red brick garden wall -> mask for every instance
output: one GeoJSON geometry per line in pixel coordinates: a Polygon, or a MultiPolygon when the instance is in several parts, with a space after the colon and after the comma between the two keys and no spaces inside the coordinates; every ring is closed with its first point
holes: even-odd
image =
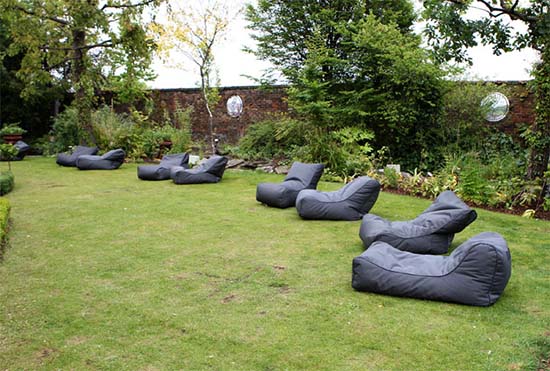
{"type": "MultiPolygon", "coordinates": [[[[222,98],[214,111],[214,132],[222,143],[236,144],[249,125],[259,121],[271,114],[288,112],[288,108],[286,100],[286,86],[276,86],[268,89],[256,87],[227,87],[220,90],[222,98]],[[244,107],[243,114],[238,119],[227,115],[226,100],[233,95],[239,95],[243,101],[244,107]]],[[[208,143],[208,117],[201,94],[199,89],[169,89],[165,90],[155,90],[152,95],[155,103],[155,119],[160,122],[164,109],[171,113],[178,108],[194,107],[192,118],[192,131],[195,140],[202,140],[208,143]]],[[[497,125],[508,133],[518,134],[520,126],[534,122],[534,96],[525,82],[497,82],[497,85],[503,85],[510,102],[510,112],[505,120],[490,125],[497,125]]]]}
{"type": "MultiPolygon", "coordinates": [[[[247,127],[252,123],[260,121],[270,114],[288,112],[288,107],[286,101],[286,87],[276,86],[268,89],[256,87],[226,87],[220,89],[221,98],[213,113],[214,118],[213,131],[222,143],[236,144],[245,132],[247,127]],[[242,98],[244,108],[242,115],[238,118],[231,117],[227,112],[226,105],[227,99],[236,94],[242,98]]],[[[155,103],[155,119],[159,120],[162,116],[164,111],[173,112],[179,107],[184,109],[193,105],[193,111],[191,119],[193,136],[195,140],[209,141],[208,132],[208,115],[199,89],[170,89],[168,90],[155,90],[152,95],[155,103]]]]}

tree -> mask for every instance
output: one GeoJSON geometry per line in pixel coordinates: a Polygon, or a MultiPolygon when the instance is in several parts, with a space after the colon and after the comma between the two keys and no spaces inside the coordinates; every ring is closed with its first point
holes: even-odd
{"type": "MultiPolygon", "coordinates": [[[[363,131],[363,136],[369,131],[375,132],[372,142],[375,148],[389,148],[392,159],[399,162],[407,169],[418,167],[433,169],[438,159],[436,152],[437,146],[441,141],[439,135],[439,116],[441,112],[444,87],[442,71],[429,60],[429,54],[420,47],[420,40],[410,35],[403,35],[397,25],[383,23],[372,14],[353,24],[346,23],[336,26],[337,31],[342,35],[346,58],[336,58],[325,45],[323,37],[313,38],[308,45],[309,54],[295,82],[289,90],[289,105],[299,114],[310,121],[316,128],[315,134],[318,138],[330,136],[344,128],[352,128],[363,131]],[[325,71],[330,71],[330,79],[325,71]]],[[[326,158],[335,155],[319,148],[326,158]]],[[[319,147],[330,147],[330,141],[323,143],[319,147]]],[[[334,145],[332,151],[337,152],[338,145],[334,145]]]]}
{"type": "Polygon", "coordinates": [[[146,26],[143,21],[144,13],[160,4],[161,0],[110,0],[106,1],[94,0],[56,0],[42,1],[20,0],[3,0],[0,6],[0,11],[9,21],[12,43],[7,51],[8,55],[24,54],[18,74],[25,83],[25,88],[21,93],[27,98],[43,85],[61,85],[74,92],[73,105],[79,110],[79,120],[93,140],[91,125],[91,112],[95,93],[102,89],[108,89],[115,76],[122,76],[128,81],[137,81],[146,76],[153,44],[146,36],[146,26]]]}
{"type": "MultiPolygon", "coordinates": [[[[256,6],[249,4],[246,9],[246,18],[250,23],[249,28],[256,33],[251,36],[257,43],[257,50],[249,50],[260,58],[272,62],[291,81],[295,81],[297,72],[300,71],[310,52],[310,48],[308,44],[315,35],[321,35],[325,47],[332,52],[336,58],[346,58],[343,36],[337,29],[339,24],[353,24],[371,13],[384,24],[393,23],[404,34],[410,33],[415,17],[412,3],[407,0],[339,0],[335,1],[323,0],[297,0],[293,1],[279,0],[259,0],[256,6]]],[[[330,78],[330,71],[327,70],[328,75],[325,77],[330,78]]]]}
{"type": "MultiPolygon", "coordinates": [[[[208,123],[210,143],[213,154],[216,150],[214,127],[213,107],[219,102],[220,97],[218,89],[219,83],[215,68],[214,47],[222,40],[231,20],[236,14],[232,14],[230,9],[225,3],[215,0],[208,0],[193,8],[187,4],[183,7],[178,6],[178,2],[168,3],[167,21],[163,24],[155,23],[152,28],[157,37],[160,53],[167,61],[172,60],[172,52],[179,52],[186,56],[197,68],[200,79],[200,87],[204,101],[204,105],[209,117],[208,123]]],[[[180,64],[171,65],[180,68],[185,67],[180,64]]]]}
{"type": "Polygon", "coordinates": [[[536,121],[524,134],[526,141],[530,147],[530,158],[527,177],[531,179],[542,177],[547,169],[550,155],[550,50],[546,47],[550,46],[550,4],[545,0],[531,0],[527,6],[526,1],[514,0],[444,0],[424,0],[424,16],[427,20],[426,35],[438,58],[442,61],[455,60],[459,62],[470,61],[466,50],[479,44],[492,45],[494,53],[498,55],[503,52],[531,47],[540,52],[540,61],[535,66],[533,72],[536,101],[536,121]],[[522,22],[528,27],[525,32],[514,31],[509,22],[505,22],[505,17],[509,20],[522,22]],[[467,16],[467,12],[475,7],[484,14],[477,20],[467,16]]]}

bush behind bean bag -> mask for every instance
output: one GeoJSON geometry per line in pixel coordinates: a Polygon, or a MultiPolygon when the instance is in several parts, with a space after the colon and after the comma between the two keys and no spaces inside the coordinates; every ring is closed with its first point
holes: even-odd
{"type": "Polygon", "coordinates": [[[389,295],[450,302],[479,306],[489,306],[496,302],[504,290],[511,275],[511,256],[506,242],[501,235],[491,232],[486,232],[477,235],[460,245],[448,256],[421,255],[399,250],[384,242],[378,241],[374,243],[363,253],[353,260],[352,287],[356,290],[389,295]]]}

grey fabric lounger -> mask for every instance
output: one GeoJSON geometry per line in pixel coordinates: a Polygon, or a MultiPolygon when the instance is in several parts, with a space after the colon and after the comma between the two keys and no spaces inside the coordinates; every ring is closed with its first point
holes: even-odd
{"type": "Polygon", "coordinates": [[[286,208],[294,206],[299,192],[305,189],[315,189],[323,172],[324,168],[324,164],[308,164],[294,161],[289,172],[282,183],[261,183],[257,185],[256,200],[269,206],[281,208],[286,208]]]}
{"type": "Polygon", "coordinates": [[[78,157],[82,155],[95,155],[98,151],[98,147],[77,146],[72,153],[61,153],[57,155],[56,163],[61,166],[76,167],[76,162],[78,157]]]}
{"type": "Polygon", "coordinates": [[[477,213],[463,202],[451,191],[445,191],[438,196],[431,205],[414,220],[408,221],[391,222],[373,214],[366,214],[363,218],[359,234],[366,248],[376,241],[383,241],[398,249],[415,253],[436,254],[443,254],[447,252],[456,233],[460,232],[477,218],[477,213]]]}
{"type": "Polygon", "coordinates": [[[356,179],[346,185],[339,190],[332,192],[321,192],[314,190],[303,190],[299,192],[296,201],[296,207],[299,214],[302,218],[309,219],[350,220],[358,220],[368,213],[375,203],[378,197],[380,189],[380,182],[367,176],[363,176],[356,179]]]}
{"type": "Polygon", "coordinates": [[[18,151],[18,152],[15,156],[14,160],[19,161],[19,160],[23,160],[27,153],[30,149],[30,146],[26,143],[20,140],[13,144],[18,151]]]}
{"type": "Polygon", "coordinates": [[[390,295],[451,302],[479,306],[489,306],[496,302],[504,290],[511,275],[511,256],[506,242],[502,236],[496,233],[486,232],[473,237],[459,246],[448,256],[420,255],[396,249],[384,242],[376,242],[362,254],[353,260],[352,287],[356,290],[390,295]]]}
{"type": "Polygon", "coordinates": [[[209,158],[198,165],[198,167],[191,169],[187,169],[183,167],[173,167],[171,170],[171,178],[175,184],[189,184],[212,183],[217,183],[222,179],[228,159],[225,157],[216,155],[209,158]]]}
{"type": "Polygon", "coordinates": [[[170,179],[170,170],[174,167],[179,167],[188,168],[189,154],[185,153],[181,153],[177,154],[172,154],[164,155],[159,165],[145,165],[137,167],[137,174],[139,179],[146,180],[165,180],[170,179]]]}
{"type": "Polygon", "coordinates": [[[113,170],[119,168],[122,164],[124,160],[125,156],[125,152],[121,149],[114,149],[100,156],[95,155],[82,155],[77,158],[76,165],[78,169],[83,170],[113,170]]]}

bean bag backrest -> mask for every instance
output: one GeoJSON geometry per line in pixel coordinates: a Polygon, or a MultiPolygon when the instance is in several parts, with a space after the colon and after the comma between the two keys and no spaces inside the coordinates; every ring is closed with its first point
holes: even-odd
{"type": "Polygon", "coordinates": [[[257,201],[272,207],[287,208],[295,205],[297,196],[299,192],[305,189],[315,189],[323,172],[324,164],[307,164],[299,162],[294,162],[289,172],[282,183],[261,183],[257,185],[256,197],[257,201]]]}
{"type": "Polygon", "coordinates": [[[172,154],[164,155],[159,165],[146,165],[138,166],[137,170],[138,178],[144,180],[165,180],[170,179],[171,168],[177,167],[188,168],[189,155],[186,153],[180,153],[178,154],[172,154]]]}
{"type": "Polygon", "coordinates": [[[487,306],[495,303],[505,289],[511,275],[511,256],[506,242],[501,235],[491,232],[484,232],[470,239],[461,245],[448,256],[420,255],[399,250],[384,242],[376,242],[362,254],[353,260],[353,270],[352,285],[354,289],[390,295],[451,302],[480,306],[487,306]]]}
{"type": "Polygon", "coordinates": [[[380,189],[380,183],[374,179],[367,176],[357,178],[336,191],[330,192],[321,192],[313,190],[301,190],[296,200],[296,207],[299,214],[302,218],[309,219],[350,220],[357,220],[370,211],[377,199],[380,189]]]}
{"type": "Polygon", "coordinates": [[[477,213],[456,196],[454,192],[448,190],[441,193],[428,208],[412,221],[413,224],[420,226],[430,226],[434,229],[434,233],[459,233],[477,218],[477,213]]]}
{"type": "Polygon", "coordinates": [[[447,252],[451,244],[455,234],[461,231],[477,218],[477,213],[460,200],[452,191],[446,191],[437,197],[431,205],[415,219],[408,221],[399,221],[393,222],[372,214],[364,215],[361,225],[359,234],[366,248],[376,241],[383,241],[400,250],[425,254],[443,254],[447,252]]]}
{"type": "Polygon", "coordinates": [[[309,164],[298,162],[294,162],[291,167],[287,175],[284,180],[284,182],[292,181],[296,181],[300,183],[303,187],[303,189],[315,189],[321,177],[323,172],[324,166],[323,164],[309,164]]]}
{"type": "Polygon", "coordinates": [[[199,164],[196,168],[190,169],[186,169],[182,167],[172,167],[170,175],[175,184],[189,184],[212,183],[216,183],[220,181],[223,176],[228,159],[226,157],[215,155],[199,164]]]}

